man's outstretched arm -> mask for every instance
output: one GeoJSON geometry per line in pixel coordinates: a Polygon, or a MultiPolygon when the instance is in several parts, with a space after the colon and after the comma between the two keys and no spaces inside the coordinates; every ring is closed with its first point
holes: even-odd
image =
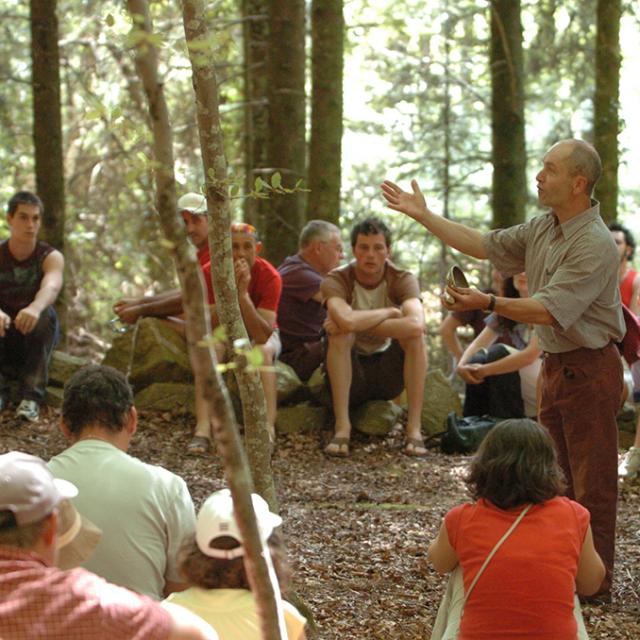
{"type": "Polygon", "coordinates": [[[181,290],[177,289],[152,296],[145,296],[138,298],[129,298],[120,300],[114,305],[113,310],[122,322],[129,324],[134,324],[139,317],[164,317],[178,315],[183,313],[182,296],[181,290]]]}
{"type": "Polygon", "coordinates": [[[456,222],[447,219],[432,212],[428,207],[416,180],[412,180],[411,184],[413,193],[407,193],[391,181],[385,181],[381,186],[382,193],[387,202],[389,208],[404,213],[421,224],[434,235],[448,245],[467,255],[480,259],[484,259],[488,257],[484,247],[482,234],[478,231],[456,222]]]}

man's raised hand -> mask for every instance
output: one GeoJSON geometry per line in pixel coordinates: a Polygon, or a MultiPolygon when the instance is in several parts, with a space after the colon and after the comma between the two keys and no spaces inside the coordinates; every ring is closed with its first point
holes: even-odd
{"type": "Polygon", "coordinates": [[[9,315],[0,310],[0,337],[4,337],[9,328],[11,324],[11,319],[9,315]]]}
{"type": "Polygon", "coordinates": [[[424,219],[428,211],[425,199],[416,181],[411,180],[412,193],[405,192],[397,185],[390,181],[386,180],[381,184],[382,195],[386,199],[388,207],[394,210],[404,213],[419,222],[424,224],[424,219]]]}

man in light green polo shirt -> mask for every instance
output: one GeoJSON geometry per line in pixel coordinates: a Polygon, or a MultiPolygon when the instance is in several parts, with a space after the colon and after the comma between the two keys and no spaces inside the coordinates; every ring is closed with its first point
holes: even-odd
{"type": "Polygon", "coordinates": [[[195,527],[195,509],[184,479],[161,467],[145,463],[126,453],[137,426],[137,416],[130,387],[122,374],[111,367],[91,365],[78,371],[66,384],[62,411],[61,430],[72,444],[68,449],[51,459],[48,465],[54,476],[71,482],[79,488],[79,496],[73,499],[76,509],[102,529],[103,536],[93,555],[83,567],[114,583],[159,600],[172,592],[185,588],[177,568],[177,553],[185,538],[193,534],[195,527]]]}

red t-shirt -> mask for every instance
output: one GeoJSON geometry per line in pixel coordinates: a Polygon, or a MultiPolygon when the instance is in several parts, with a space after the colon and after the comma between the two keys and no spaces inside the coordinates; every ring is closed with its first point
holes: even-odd
{"type": "MultiPolygon", "coordinates": [[[[255,307],[276,312],[278,307],[282,289],[282,278],[276,269],[267,261],[257,256],[251,271],[251,278],[248,290],[249,295],[255,307]]],[[[216,303],[211,278],[210,254],[208,246],[196,252],[207,287],[209,305],[216,303]]]]}
{"type": "Polygon", "coordinates": [[[633,269],[629,269],[626,274],[624,279],[621,281],[619,286],[622,303],[626,306],[630,308],[631,306],[631,299],[633,292],[633,284],[638,274],[633,269]]]}
{"type": "MultiPolygon", "coordinates": [[[[542,504],[534,505],[495,554],[480,577],[465,606],[458,638],[462,640],[527,637],[533,639],[576,640],[577,626],[573,613],[575,585],[578,561],[589,523],[589,513],[584,507],[564,497],[557,497],[542,504]]],[[[457,506],[446,514],[445,522],[450,543],[455,550],[461,567],[466,591],[489,553],[520,513],[521,508],[505,512],[483,499],[476,503],[457,506]]]]}

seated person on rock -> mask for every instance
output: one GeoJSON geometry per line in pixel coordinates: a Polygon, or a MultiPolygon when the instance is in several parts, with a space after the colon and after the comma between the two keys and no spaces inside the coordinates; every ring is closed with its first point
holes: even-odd
{"type": "MultiPolygon", "coordinates": [[[[253,226],[242,223],[234,223],[231,229],[234,266],[241,313],[249,337],[262,351],[264,365],[272,365],[280,351],[280,341],[276,325],[276,314],[281,291],[281,279],[275,268],[269,263],[258,256],[262,245],[253,226]]],[[[189,193],[178,199],[178,207],[183,218],[190,241],[194,244],[207,288],[212,327],[218,326],[219,322],[211,278],[211,268],[208,241],[208,223],[206,199],[202,194],[189,193]]],[[[183,312],[181,291],[178,289],[158,295],[123,299],[114,304],[114,311],[123,322],[133,324],[140,317],[159,317],[169,319],[179,331],[184,331],[183,322],[180,317],[183,312]]],[[[210,448],[211,426],[207,406],[196,388],[196,427],[194,437],[188,447],[191,453],[206,453],[210,448]]],[[[275,421],[277,409],[277,393],[275,372],[263,369],[260,373],[267,406],[267,420],[271,437],[275,438],[275,421]]],[[[216,345],[217,358],[222,361],[229,356],[222,345],[216,345]]]]}
{"type": "Polygon", "coordinates": [[[322,329],[326,316],[326,311],[322,303],[320,288],[323,278],[333,269],[338,266],[343,256],[343,248],[339,229],[333,224],[323,220],[312,220],[305,225],[300,235],[298,253],[285,259],[278,269],[282,279],[282,294],[278,309],[278,321],[282,343],[281,361],[291,366],[302,381],[307,381],[323,361],[322,329]]]}
{"type": "Polygon", "coordinates": [[[127,454],[131,440],[137,429],[137,415],[130,386],[122,373],[110,367],[90,365],[76,372],[65,386],[60,429],[72,445],[49,461],[48,465],[53,475],[76,484],[80,493],[73,503],[78,510],[103,530],[103,537],[92,557],[82,566],[112,582],[159,600],[171,592],[184,588],[176,564],[176,557],[184,536],[194,533],[195,525],[195,509],[184,479],[161,467],[145,463],[127,454]]]}
{"type": "MultiPolygon", "coordinates": [[[[39,406],[43,403],[48,377],[48,369],[50,357],[59,335],[58,319],[53,306],[61,289],[63,281],[64,259],[62,254],[46,243],[38,240],[37,236],[42,222],[43,206],[40,198],[31,192],[23,191],[17,193],[9,200],[7,218],[10,234],[9,238],[0,243],[0,369],[10,365],[16,371],[20,385],[21,400],[16,411],[16,417],[35,422],[39,416],[39,406]]],[[[8,402],[7,385],[3,374],[0,370],[0,411],[4,410],[8,402]]]]}
{"type": "MultiPolygon", "coordinates": [[[[486,313],[481,310],[472,310],[470,311],[455,311],[448,313],[440,328],[440,333],[443,343],[453,358],[455,365],[459,362],[464,350],[457,335],[457,331],[460,327],[467,326],[471,327],[475,338],[481,333],[485,326],[486,313]]],[[[499,271],[494,268],[491,272],[492,285],[490,289],[485,289],[484,292],[498,295],[502,295],[503,279],[499,271]]]]}
{"type": "MultiPolygon", "coordinates": [[[[198,513],[195,536],[186,539],[180,554],[180,567],[185,579],[190,585],[187,590],[169,596],[168,601],[179,605],[200,616],[215,628],[222,640],[258,640],[262,637],[256,601],[245,570],[243,538],[235,517],[232,497],[229,489],[222,489],[209,496],[198,513]]],[[[252,499],[258,531],[270,554],[276,578],[282,594],[287,590],[289,573],[283,553],[282,542],[276,528],[283,524],[280,516],[270,512],[266,501],[254,492],[252,499]]],[[[291,603],[281,600],[288,640],[304,640],[305,619],[291,603]]]]}
{"type": "MultiPolygon", "coordinates": [[[[211,627],[189,612],[179,607],[162,605],[147,597],[110,583],[83,569],[73,568],[63,571],[58,566],[61,548],[68,546],[63,539],[71,536],[82,537],[82,549],[86,551],[88,542],[81,529],[80,534],[67,527],[67,506],[63,502],[79,494],[77,488],[70,483],[54,478],[41,459],[24,453],[15,451],[0,455],[0,636],[6,640],[28,638],[78,640],[90,638],[98,640],[154,638],[158,640],[214,640],[218,637],[211,627]]],[[[77,556],[81,551],[79,546],[72,555],[77,556]]]]}
{"type": "Polygon", "coordinates": [[[400,269],[391,262],[391,230],[377,218],[370,217],[356,224],[351,231],[351,243],[354,261],[331,272],[321,285],[321,293],[326,302],[327,318],[324,325],[328,336],[328,347],[325,360],[332,397],[335,420],[335,435],[324,451],[331,456],[348,456],[351,430],[349,409],[370,400],[388,400],[398,396],[406,387],[408,403],[408,417],[405,452],[409,455],[420,456],[426,453],[421,433],[421,416],[427,360],[424,338],[424,315],[417,278],[409,272],[400,269]]]}
{"type": "MultiPolygon", "coordinates": [[[[542,352],[538,345],[538,339],[531,326],[492,313],[485,319],[486,327],[463,353],[457,371],[466,383],[463,416],[489,415],[502,418],[536,417],[537,413],[537,401],[536,397],[537,381],[542,362],[541,358],[542,352]],[[500,343],[495,342],[503,338],[500,343]]],[[[522,273],[505,280],[503,296],[512,298],[528,297],[527,277],[522,273]]]]}
{"type": "MultiPolygon", "coordinates": [[[[620,259],[619,280],[620,295],[622,302],[636,317],[640,316],[640,274],[632,268],[632,261],[635,253],[636,245],[635,239],[629,229],[617,222],[609,223],[609,228],[617,247],[620,259]]],[[[640,413],[637,420],[633,446],[628,450],[620,463],[618,473],[620,478],[624,480],[630,480],[636,477],[640,472],[640,413]]],[[[632,398],[636,406],[640,405],[640,361],[636,361],[629,366],[633,383],[633,393],[632,398]]]]}

